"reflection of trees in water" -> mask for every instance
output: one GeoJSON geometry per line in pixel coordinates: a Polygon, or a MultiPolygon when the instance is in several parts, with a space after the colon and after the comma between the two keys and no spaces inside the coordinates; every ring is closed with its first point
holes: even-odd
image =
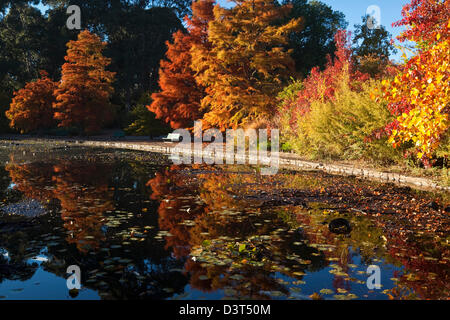
{"type": "Polygon", "coordinates": [[[422,299],[447,299],[450,295],[450,250],[448,246],[443,246],[438,239],[432,236],[418,238],[398,228],[387,235],[388,241],[388,247],[387,249],[392,260],[398,264],[404,266],[405,272],[396,274],[399,279],[397,286],[392,289],[390,294],[392,298],[416,297],[422,299]]]}
{"type": "Polygon", "coordinates": [[[0,284],[5,280],[14,280],[25,281],[31,278],[37,269],[38,267],[36,263],[27,263],[27,257],[31,254],[37,254],[40,250],[29,245],[30,237],[30,231],[32,230],[32,226],[17,221],[11,222],[3,222],[0,225],[0,284]],[[9,227],[5,226],[9,223],[9,227]],[[19,228],[18,224],[22,224],[19,228]]]}
{"type": "Polygon", "coordinates": [[[69,243],[75,243],[81,251],[93,248],[98,248],[99,242],[104,239],[102,229],[103,212],[113,209],[112,195],[108,188],[108,182],[111,166],[94,162],[86,163],[86,161],[62,160],[54,164],[41,162],[17,165],[12,157],[10,163],[6,168],[10,173],[11,178],[17,189],[24,193],[27,198],[36,199],[46,204],[52,199],[57,199],[61,209],[61,217],[65,222],[64,227],[72,233],[66,238],[69,243]]]}
{"type": "MultiPolygon", "coordinates": [[[[157,173],[155,178],[147,182],[153,191],[152,198],[161,200],[158,210],[160,228],[171,233],[173,237],[167,237],[167,247],[172,247],[178,258],[188,257],[194,247],[201,246],[205,240],[222,238],[246,240],[252,236],[273,234],[280,227],[287,232],[288,226],[274,211],[262,212],[257,208],[261,201],[254,201],[251,206],[248,200],[236,199],[229,186],[242,186],[255,182],[252,175],[247,174],[215,172],[202,173],[201,167],[193,167],[194,171],[187,174],[178,166],[173,166],[157,173]],[[270,220],[272,223],[259,223],[263,220],[270,220]],[[186,225],[186,220],[194,223],[186,225]]],[[[200,263],[188,258],[184,269],[190,274],[190,286],[209,292],[225,288],[228,296],[263,299],[270,297],[264,292],[273,291],[288,292],[287,288],[275,278],[275,272],[265,266],[256,267],[245,264],[232,270],[227,266],[200,263]]],[[[316,269],[322,269],[326,263],[323,256],[317,250],[306,245],[292,246],[293,242],[302,240],[302,235],[294,232],[284,234],[276,237],[270,243],[270,247],[258,249],[261,255],[258,259],[283,259],[283,264],[289,271],[281,271],[285,274],[294,278],[302,279],[292,273],[304,271],[308,266],[301,266],[296,261],[284,259],[288,255],[296,254],[300,257],[311,260],[310,267],[316,269]]],[[[230,251],[224,244],[223,251],[230,251]]]]}
{"type": "Polygon", "coordinates": [[[31,279],[38,267],[36,263],[34,264],[30,264],[24,261],[9,261],[0,255],[0,283],[6,280],[10,280],[14,281],[16,280],[21,281],[25,281],[31,279]]]}
{"type": "Polygon", "coordinates": [[[54,174],[53,166],[47,163],[41,162],[36,162],[21,164],[17,164],[13,156],[11,156],[9,163],[6,167],[7,172],[8,171],[12,181],[15,185],[15,189],[21,191],[26,197],[40,201],[45,203],[49,200],[54,198],[52,185],[51,181],[54,174]]]}
{"type": "Polygon", "coordinates": [[[10,186],[11,180],[8,173],[5,169],[4,167],[0,167],[0,201],[2,201],[6,200],[6,195],[8,187],[10,186]]]}
{"type": "Polygon", "coordinates": [[[64,227],[68,230],[70,234],[67,238],[68,243],[75,243],[80,251],[98,250],[100,241],[106,240],[102,229],[103,225],[104,213],[114,208],[113,204],[112,193],[109,189],[108,183],[112,166],[100,163],[86,163],[86,161],[72,161],[59,162],[53,167],[54,195],[60,201],[61,209],[61,216],[64,222],[64,227]]]}
{"type": "MultiPolygon", "coordinates": [[[[363,264],[370,265],[377,258],[398,266],[404,266],[413,273],[414,277],[402,275],[397,289],[391,295],[406,296],[405,290],[400,288],[402,285],[424,298],[448,297],[448,261],[448,250],[436,241],[426,247],[422,240],[407,240],[402,232],[390,232],[403,228],[408,229],[411,224],[402,225],[401,211],[409,212],[412,208],[409,198],[414,196],[422,209],[428,200],[420,198],[418,192],[405,197],[405,188],[396,188],[392,185],[371,187],[367,182],[357,186],[340,177],[333,183],[321,176],[320,184],[308,182],[314,176],[297,177],[282,175],[272,177],[274,184],[263,185],[256,175],[232,173],[209,167],[209,172],[202,173],[201,166],[183,171],[182,167],[174,166],[158,173],[148,184],[153,190],[153,199],[160,199],[159,220],[161,229],[169,231],[174,236],[167,238],[167,247],[173,247],[177,257],[188,257],[192,249],[200,247],[205,240],[226,237],[244,239],[257,234],[272,234],[274,229],[288,227],[281,221],[287,216],[296,216],[295,226],[306,226],[300,234],[287,232],[280,241],[272,241],[269,250],[281,257],[296,255],[311,261],[304,269],[313,272],[324,268],[331,261],[339,270],[333,277],[333,288],[350,290],[354,280],[355,272],[349,265],[353,264],[356,256],[361,258],[363,264]],[[290,195],[300,202],[299,196],[307,196],[308,201],[318,200],[325,202],[314,208],[306,209],[302,206],[264,206],[275,199],[281,203],[277,193],[280,186],[288,186],[290,195]],[[330,232],[328,223],[337,217],[344,217],[350,221],[352,228],[350,235],[337,235],[330,232]],[[347,209],[352,208],[364,208],[370,212],[388,212],[397,211],[398,219],[392,224],[392,216],[383,219],[360,215],[347,209]],[[337,209],[336,214],[323,214],[324,209],[331,206],[337,209]],[[317,250],[316,244],[329,245],[330,250],[317,250]],[[429,259],[431,254],[423,254],[432,247],[435,251],[433,255],[436,259],[429,259]],[[197,205],[191,205],[188,213],[185,204],[193,204],[193,199],[201,200],[197,205]],[[235,216],[221,213],[228,211],[243,211],[235,216]],[[397,244],[403,252],[401,256],[392,248],[397,244]],[[185,220],[195,221],[192,227],[182,224],[185,220]],[[271,223],[257,224],[262,220],[270,220],[271,223]],[[330,189],[324,191],[322,184],[330,189]],[[258,201],[258,193],[262,194],[258,201]],[[186,195],[192,199],[186,200],[186,195]]],[[[193,287],[208,291],[232,287],[238,296],[260,297],[259,290],[266,291],[251,285],[253,276],[263,277],[262,283],[275,285],[267,291],[278,290],[283,291],[273,279],[273,273],[262,268],[246,266],[232,272],[226,267],[195,262],[188,258],[185,268],[191,276],[190,283],[193,287]],[[247,287],[241,287],[229,277],[236,273],[242,275],[247,287]]],[[[295,262],[286,258],[282,265],[291,269],[282,273],[300,279],[292,272],[299,271],[295,262]]],[[[429,216],[438,216],[437,212],[429,216]]]]}
{"type": "Polygon", "coordinates": [[[228,267],[213,265],[205,267],[200,264],[189,259],[185,264],[185,268],[190,276],[189,284],[194,288],[199,289],[205,292],[212,292],[218,290],[225,290],[225,294],[229,297],[244,299],[268,299],[269,295],[265,292],[279,291],[287,295],[288,291],[285,286],[277,281],[273,272],[258,268],[248,266],[244,266],[231,272],[228,267]],[[203,279],[202,276],[207,276],[208,279],[203,279]],[[235,278],[237,274],[240,278],[235,278]]]}
{"type": "MultiPolygon", "coordinates": [[[[58,209],[54,212],[60,212],[59,218],[49,215],[33,221],[36,231],[24,239],[22,247],[27,249],[27,258],[38,254],[49,241],[33,242],[37,239],[46,234],[67,240],[46,248],[49,261],[42,263],[43,269],[65,279],[67,266],[74,264],[81,266],[83,286],[99,291],[103,298],[112,299],[168,298],[177,293],[181,293],[186,283],[186,277],[172,269],[182,268],[183,262],[172,258],[161,242],[148,236],[144,241],[123,246],[120,233],[130,227],[155,225],[157,217],[151,213],[154,203],[148,200],[148,194],[142,193],[146,188],[143,180],[149,173],[147,169],[144,176],[141,171],[141,165],[136,172],[135,167],[124,162],[107,163],[85,160],[72,160],[55,160],[48,163],[41,162],[24,164],[10,163],[8,169],[17,188],[27,197],[36,197],[46,204],[48,199],[57,199],[58,209]],[[121,225],[112,229],[106,226],[107,217],[114,217],[118,211],[133,215],[121,221],[121,225]],[[114,257],[129,259],[129,263],[113,265],[111,269],[103,262],[114,257]],[[113,250],[111,244],[121,247],[113,250]],[[61,226],[65,227],[58,231],[54,229],[61,226]]],[[[8,238],[1,243],[13,248],[13,244],[8,238]]]]}
{"type": "MultiPolygon", "coordinates": [[[[422,225],[425,217],[409,220],[400,215],[401,210],[410,212],[424,210],[426,201],[415,193],[416,204],[408,202],[412,195],[392,186],[371,188],[364,184],[353,186],[343,178],[333,178],[333,183],[322,177],[314,183],[307,182],[316,176],[280,175],[263,179],[255,175],[235,173],[197,166],[186,168],[174,166],[161,170],[147,183],[147,178],[154,170],[139,162],[106,163],[84,160],[62,160],[17,164],[12,157],[0,185],[3,192],[11,182],[5,174],[9,173],[16,189],[26,197],[40,200],[46,207],[62,215],[53,214],[33,220],[37,227],[29,229],[29,222],[0,225],[0,245],[10,253],[14,267],[8,267],[8,278],[32,276],[34,270],[25,263],[30,254],[38,254],[46,242],[31,243],[42,234],[58,234],[63,239],[67,237],[66,231],[73,231],[73,246],[65,241],[47,249],[51,260],[43,264],[45,269],[64,278],[67,265],[78,264],[87,275],[82,284],[109,295],[104,298],[165,298],[182,292],[187,280],[185,276],[174,270],[184,267],[192,287],[207,291],[225,289],[231,297],[267,298],[265,291],[287,292],[286,286],[275,278],[274,270],[263,266],[255,267],[242,263],[238,268],[195,262],[190,257],[192,250],[202,246],[205,240],[227,237],[222,251],[228,254],[226,244],[247,240],[254,235],[272,235],[262,256],[290,269],[278,271],[287,276],[301,280],[294,272],[322,270],[332,258],[342,272],[352,274],[347,265],[353,262],[354,255],[360,255],[364,263],[369,264],[378,257],[398,266],[405,266],[406,274],[399,274],[400,282],[390,293],[394,297],[412,297],[411,292],[422,298],[440,298],[449,296],[449,251],[437,237],[415,239],[408,230],[415,230],[413,224],[422,225]],[[116,250],[101,251],[113,245],[123,245],[120,232],[136,226],[158,225],[161,230],[169,231],[173,235],[165,238],[165,243],[154,238],[158,230],[149,230],[145,241],[133,243],[116,250]],[[340,207],[338,212],[352,223],[352,231],[349,236],[332,234],[327,225],[335,216],[323,214],[324,207],[340,207]],[[370,212],[396,210],[397,214],[374,219],[347,212],[350,207],[370,212]],[[133,213],[116,228],[106,227],[106,220],[118,212],[133,213]],[[114,266],[109,271],[103,261],[117,256],[133,261],[129,266],[114,266]],[[282,197],[288,200],[291,195],[296,202],[320,200],[317,209],[293,205],[288,207],[282,197]],[[312,262],[301,266],[286,257],[294,255],[312,262]],[[97,270],[94,274],[105,272],[93,282],[86,282],[92,275],[88,272],[97,270]],[[319,250],[314,244],[326,244],[332,246],[333,250],[319,250]],[[56,232],[53,228],[64,225],[65,229],[56,232]],[[155,205],[159,205],[157,215],[152,214],[155,205]],[[263,219],[271,222],[259,224],[263,219]]],[[[346,276],[334,275],[334,287],[348,289],[352,282],[346,276]]],[[[443,223],[423,227],[446,234],[443,223]]],[[[429,223],[439,218],[438,212],[430,212],[429,223]]]]}
{"type": "Polygon", "coordinates": [[[169,231],[174,236],[166,238],[166,249],[172,248],[173,254],[176,258],[182,258],[188,256],[190,251],[192,234],[190,232],[190,227],[182,224],[184,221],[193,219],[196,217],[204,214],[203,206],[197,206],[188,211],[188,208],[181,208],[187,206],[192,203],[192,194],[193,190],[186,189],[184,178],[175,173],[181,168],[178,166],[173,166],[157,172],[154,178],[148,181],[147,185],[151,188],[152,192],[151,199],[156,200],[161,200],[158,209],[158,222],[160,229],[169,231]]]}
{"type": "MultiPolygon", "coordinates": [[[[0,224],[0,284],[5,280],[13,280],[25,281],[31,279],[38,267],[37,263],[30,263],[27,261],[30,255],[39,254],[40,248],[33,247],[30,243],[33,232],[36,228],[35,222],[39,219],[26,219],[20,216],[9,216],[1,215],[0,224]]],[[[22,174],[24,180],[30,184],[33,183],[31,171],[35,168],[28,166],[22,171],[18,170],[14,171],[14,164],[6,167],[0,167],[0,200],[6,204],[13,202],[20,201],[22,195],[21,190],[14,190],[9,188],[12,182],[14,184],[13,176],[22,174]]],[[[33,188],[27,187],[30,191],[33,188]]],[[[40,191],[42,186],[38,186],[40,191]]]]}

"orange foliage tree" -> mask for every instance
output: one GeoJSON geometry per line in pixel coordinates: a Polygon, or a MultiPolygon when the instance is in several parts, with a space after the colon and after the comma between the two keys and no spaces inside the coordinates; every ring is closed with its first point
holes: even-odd
{"type": "Polygon", "coordinates": [[[60,200],[61,208],[61,217],[64,222],[64,226],[69,232],[67,239],[67,243],[74,243],[77,247],[79,251],[85,253],[91,250],[97,250],[100,246],[100,242],[106,239],[102,228],[105,224],[105,212],[114,209],[112,192],[108,187],[108,173],[113,169],[109,165],[94,163],[59,161],[53,168],[54,197],[60,200]]]}
{"type": "Polygon", "coordinates": [[[101,228],[105,225],[105,212],[114,210],[113,195],[108,186],[108,174],[112,169],[111,165],[88,162],[61,160],[54,162],[36,162],[23,164],[11,154],[9,162],[6,168],[16,189],[24,193],[27,198],[39,200],[42,204],[47,204],[54,199],[58,201],[61,207],[61,217],[64,223],[64,227],[68,231],[67,242],[75,244],[80,252],[86,253],[90,250],[97,250],[105,236],[101,228]]]}
{"type": "Polygon", "coordinates": [[[65,58],[66,62],[62,67],[62,78],[58,88],[55,92],[56,102],[53,106],[55,110],[55,117],[59,122],[59,127],[72,127],[76,126],[86,133],[92,133],[99,130],[104,125],[110,121],[111,117],[110,103],[109,99],[113,91],[112,84],[115,74],[106,70],[106,67],[110,64],[111,60],[103,56],[102,52],[106,46],[97,35],[93,34],[86,30],[81,32],[76,41],[71,41],[67,44],[68,48],[67,54],[65,58]]]}
{"type": "Polygon", "coordinates": [[[33,82],[28,83],[24,88],[14,93],[14,97],[8,111],[6,111],[6,115],[10,122],[10,127],[25,133],[39,129],[51,128],[55,123],[53,116],[52,104],[54,103],[54,98],[53,93],[56,88],[57,84],[48,78],[48,74],[44,71],[41,71],[41,78],[33,82]]]}
{"type": "Polygon", "coordinates": [[[290,33],[300,28],[300,19],[294,19],[283,25],[279,24],[280,18],[285,17],[292,8],[288,5],[280,6],[269,0],[235,0],[236,6],[230,9],[214,6],[214,20],[210,22],[208,35],[212,46],[212,50],[205,50],[201,47],[195,45],[192,49],[192,68],[199,73],[196,78],[199,83],[205,86],[207,95],[202,100],[202,107],[206,112],[204,119],[206,127],[217,127],[223,130],[229,128],[248,127],[256,123],[261,123],[269,119],[275,111],[276,95],[285,80],[292,74],[295,64],[290,55],[290,51],[285,49],[290,33]]]}
{"type": "Polygon", "coordinates": [[[167,42],[167,51],[166,56],[167,60],[161,60],[159,74],[160,75],[159,84],[161,92],[151,94],[153,101],[147,108],[151,111],[155,113],[158,119],[162,119],[174,129],[185,127],[192,127],[195,120],[201,117],[200,106],[200,102],[204,95],[204,88],[195,81],[195,75],[191,68],[191,55],[190,50],[193,44],[205,48],[209,47],[207,38],[208,22],[213,19],[213,12],[214,0],[200,0],[192,3],[192,18],[185,17],[185,21],[188,26],[188,33],[178,31],[173,34],[173,43],[167,42]]]}

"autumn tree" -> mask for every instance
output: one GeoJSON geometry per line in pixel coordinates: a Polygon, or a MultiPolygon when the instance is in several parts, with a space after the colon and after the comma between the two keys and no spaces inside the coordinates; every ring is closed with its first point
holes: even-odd
{"type": "Polygon", "coordinates": [[[208,22],[213,19],[213,12],[214,0],[200,0],[192,3],[192,10],[193,14],[192,18],[185,17],[185,21],[188,27],[188,33],[178,31],[173,34],[173,42],[166,43],[168,49],[166,55],[166,60],[161,60],[159,74],[159,85],[162,91],[152,94],[153,102],[147,107],[150,111],[155,113],[158,119],[162,119],[174,129],[193,126],[193,121],[201,117],[200,106],[200,102],[204,95],[204,88],[200,85],[196,83],[194,71],[191,68],[191,54],[190,49],[194,44],[203,48],[209,48],[207,36],[208,22]]]}
{"type": "Polygon", "coordinates": [[[317,67],[324,68],[327,63],[327,58],[329,55],[334,56],[336,49],[334,38],[335,34],[340,30],[346,29],[348,25],[342,12],[336,11],[330,6],[320,1],[298,0],[281,0],[281,4],[292,4],[292,9],[284,21],[288,21],[293,18],[303,18],[303,28],[292,33],[289,37],[289,48],[293,48],[292,58],[294,59],[297,72],[304,78],[308,75],[312,68],[317,67]]]}
{"type": "Polygon", "coordinates": [[[405,18],[395,25],[408,25],[407,30],[399,37],[400,41],[408,40],[417,43],[416,54],[403,65],[401,71],[394,79],[384,81],[384,97],[389,102],[388,106],[397,119],[387,126],[386,130],[394,147],[412,143],[417,157],[426,165],[430,165],[435,152],[448,133],[450,122],[449,114],[450,104],[449,80],[450,76],[450,2],[438,0],[414,0],[409,4],[405,6],[402,13],[405,18]]]}
{"type": "Polygon", "coordinates": [[[292,51],[284,49],[288,43],[288,35],[300,27],[300,19],[293,19],[285,24],[279,24],[280,20],[289,13],[291,5],[280,6],[269,0],[237,0],[234,7],[229,10],[215,5],[214,12],[214,20],[209,23],[209,40],[212,45],[212,50],[205,50],[200,46],[194,45],[192,51],[192,68],[199,73],[196,78],[198,82],[206,87],[206,96],[202,99],[201,106],[206,112],[204,119],[206,127],[217,127],[223,130],[228,128],[247,127],[255,123],[262,122],[270,118],[275,111],[276,95],[295,66],[294,62],[290,55],[292,51]]]}
{"type": "Polygon", "coordinates": [[[370,16],[364,16],[362,20],[362,24],[355,25],[355,32],[353,40],[353,54],[356,66],[361,72],[369,74],[372,77],[380,77],[385,73],[387,68],[392,65],[389,58],[392,53],[396,53],[396,50],[391,42],[391,34],[387,31],[385,27],[381,25],[377,28],[369,28],[368,23],[370,16]]]}
{"type": "Polygon", "coordinates": [[[395,26],[408,28],[397,38],[402,42],[408,41],[413,41],[419,44],[431,44],[435,42],[437,34],[443,35],[448,33],[447,26],[450,19],[450,2],[443,0],[411,0],[411,2],[405,5],[402,10],[403,19],[393,24],[395,26]]]}
{"type": "Polygon", "coordinates": [[[10,122],[10,127],[16,129],[23,133],[27,133],[39,129],[44,129],[52,127],[55,123],[53,116],[53,112],[52,105],[55,100],[53,93],[57,86],[57,84],[48,78],[48,74],[44,71],[41,72],[41,78],[33,82],[27,83],[24,88],[14,93],[14,97],[10,105],[10,109],[5,113],[10,122]]]}
{"type": "Polygon", "coordinates": [[[355,32],[353,40],[354,48],[354,54],[358,56],[366,56],[370,54],[374,54],[381,58],[389,58],[390,54],[397,52],[393,46],[390,41],[391,39],[391,34],[387,31],[385,27],[381,25],[376,28],[369,28],[368,23],[370,16],[364,16],[362,19],[362,24],[355,24],[355,32]]]}
{"type": "Polygon", "coordinates": [[[58,88],[55,90],[56,102],[53,106],[55,111],[55,117],[59,122],[59,127],[71,127],[75,126],[81,129],[85,133],[92,133],[97,131],[110,121],[111,117],[110,103],[109,100],[113,90],[112,85],[114,78],[114,73],[107,71],[106,68],[110,63],[110,59],[103,56],[102,52],[107,43],[102,43],[99,37],[86,30],[79,33],[77,41],[69,41],[67,54],[65,58],[67,62],[62,67],[62,78],[58,88]]]}

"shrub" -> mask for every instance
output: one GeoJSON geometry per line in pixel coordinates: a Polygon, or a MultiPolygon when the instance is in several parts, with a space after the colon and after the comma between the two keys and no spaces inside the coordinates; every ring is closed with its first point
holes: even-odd
{"type": "Polygon", "coordinates": [[[390,142],[396,147],[413,143],[415,156],[427,167],[431,166],[437,151],[443,143],[448,143],[447,136],[450,126],[450,91],[449,87],[450,67],[449,61],[450,43],[450,2],[433,0],[412,0],[410,4],[405,5],[402,12],[403,19],[393,25],[408,27],[398,38],[402,42],[406,40],[416,43],[416,55],[409,59],[401,68],[401,72],[392,80],[384,81],[384,97],[389,103],[388,107],[397,118],[386,127],[386,131],[390,136],[390,142]]]}
{"type": "Polygon", "coordinates": [[[280,94],[282,101],[279,107],[275,120],[281,130],[282,142],[291,142],[292,145],[296,144],[296,139],[304,140],[302,136],[297,137],[298,134],[302,135],[301,125],[303,117],[309,113],[314,102],[324,103],[333,100],[341,83],[345,82],[355,90],[359,90],[360,83],[368,79],[368,75],[362,74],[356,70],[351,54],[350,32],[340,31],[335,35],[335,41],[337,49],[334,60],[328,57],[328,63],[322,72],[318,67],[313,69],[310,75],[302,82],[301,86],[297,83],[293,83],[280,94]],[[294,94],[295,88],[297,90],[294,94]]]}
{"type": "Polygon", "coordinates": [[[170,127],[162,122],[161,120],[157,120],[154,113],[149,111],[144,104],[138,104],[130,113],[132,119],[130,125],[124,130],[128,135],[145,136],[151,136],[167,134],[171,131],[170,127]]]}
{"type": "Polygon", "coordinates": [[[393,119],[385,103],[375,102],[371,96],[373,91],[381,85],[379,81],[371,80],[361,85],[361,90],[353,91],[348,83],[342,82],[336,91],[334,99],[326,101],[316,101],[311,104],[309,113],[300,118],[297,125],[298,129],[296,133],[297,138],[291,142],[295,151],[303,155],[307,155],[316,158],[349,159],[366,159],[386,162],[399,157],[399,152],[395,150],[388,144],[387,139],[372,140],[368,138],[374,130],[384,126],[388,122],[393,119]]]}

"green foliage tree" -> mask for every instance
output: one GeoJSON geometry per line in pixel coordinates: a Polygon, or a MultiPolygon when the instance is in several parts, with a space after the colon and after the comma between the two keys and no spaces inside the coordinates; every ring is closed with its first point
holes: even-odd
{"type": "Polygon", "coordinates": [[[172,33],[182,28],[181,22],[171,10],[166,8],[151,8],[147,10],[135,9],[130,9],[127,13],[117,17],[116,24],[109,26],[108,33],[108,46],[104,54],[112,58],[111,70],[117,72],[117,79],[115,85],[115,95],[113,99],[115,103],[124,106],[123,112],[129,111],[138,101],[143,94],[156,90],[157,86],[159,65],[160,60],[164,57],[166,47],[165,42],[171,38],[172,33]]]}
{"type": "Polygon", "coordinates": [[[11,98],[13,92],[24,87],[26,83],[37,78],[40,70],[47,70],[51,79],[55,81],[60,77],[61,66],[64,62],[65,46],[67,42],[76,38],[76,31],[70,31],[65,27],[67,16],[65,10],[57,9],[49,11],[46,17],[42,16],[40,11],[23,1],[20,5],[16,2],[9,5],[8,13],[0,21],[0,91],[7,97],[11,98]]]}
{"type": "Polygon", "coordinates": [[[38,78],[40,68],[42,68],[44,60],[42,55],[42,51],[46,37],[45,22],[39,10],[24,4],[21,5],[12,3],[7,14],[0,22],[0,89],[10,96],[12,92],[21,88],[28,82],[34,79],[38,78]]]}
{"type": "Polygon", "coordinates": [[[5,133],[10,131],[9,122],[9,121],[6,116],[5,112],[9,109],[9,106],[11,101],[11,97],[7,94],[3,92],[0,91],[0,133],[5,133]]]}
{"type": "Polygon", "coordinates": [[[129,124],[125,131],[129,135],[144,136],[148,136],[152,137],[166,134],[170,132],[171,128],[161,120],[157,119],[155,113],[148,110],[146,106],[150,104],[151,100],[150,96],[146,94],[141,98],[136,106],[131,110],[129,124]]]}
{"type": "Polygon", "coordinates": [[[289,48],[293,49],[292,56],[296,65],[296,69],[302,76],[306,76],[312,68],[318,66],[322,68],[327,62],[327,55],[333,56],[336,50],[334,41],[334,37],[337,31],[346,28],[348,23],[345,21],[345,17],[343,13],[334,10],[329,6],[319,1],[297,0],[283,0],[282,4],[292,4],[292,9],[287,20],[294,18],[302,18],[303,22],[303,28],[291,34],[290,39],[289,48]]]}
{"type": "Polygon", "coordinates": [[[354,48],[354,53],[358,56],[366,56],[370,54],[374,54],[379,57],[389,58],[392,53],[396,53],[396,49],[394,47],[391,43],[391,34],[387,31],[385,27],[381,25],[377,28],[372,29],[368,27],[368,22],[369,16],[363,16],[361,24],[355,24],[355,31],[353,40],[354,48]]]}
{"type": "Polygon", "coordinates": [[[86,15],[86,18],[89,22],[90,26],[99,26],[105,23],[106,20],[113,20],[107,15],[116,10],[125,11],[132,9],[146,9],[159,7],[162,8],[167,8],[174,12],[180,19],[191,12],[190,11],[191,0],[91,0],[87,1],[83,0],[44,0],[43,3],[54,7],[66,7],[70,5],[78,5],[86,15]]]}
{"type": "Polygon", "coordinates": [[[370,29],[368,25],[369,16],[364,16],[362,19],[362,24],[355,25],[355,34],[353,40],[353,57],[356,68],[361,72],[369,75],[373,78],[379,78],[385,75],[388,66],[392,65],[389,58],[391,54],[396,53],[396,50],[391,43],[391,35],[381,24],[378,28],[370,29]]]}

